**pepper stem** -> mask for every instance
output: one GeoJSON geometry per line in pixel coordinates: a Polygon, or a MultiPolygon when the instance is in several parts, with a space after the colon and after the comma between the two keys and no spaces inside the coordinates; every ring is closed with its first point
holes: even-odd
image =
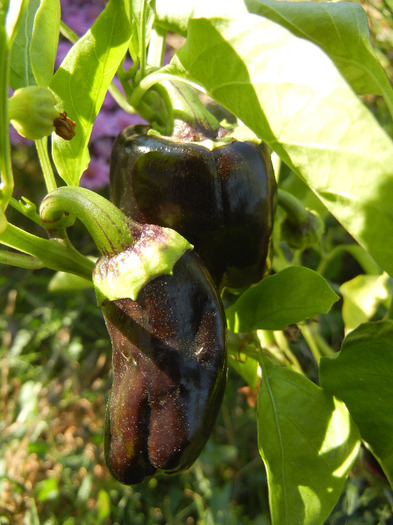
{"type": "Polygon", "coordinates": [[[157,122],[161,126],[167,128],[161,131],[167,135],[171,135],[175,126],[175,121],[178,120],[187,124],[194,132],[194,138],[198,133],[201,139],[216,139],[220,128],[220,125],[216,118],[202,104],[193,88],[181,79],[169,74],[162,70],[155,70],[144,77],[134,89],[131,97],[130,104],[137,109],[140,114],[144,116],[143,112],[144,102],[154,93],[161,100],[161,105],[157,103],[157,111],[150,103],[149,108],[151,113],[153,111],[155,118],[150,115],[145,116],[152,123],[157,122]],[[163,119],[162,114],[162,101],[166,107],[167,117],[163,119]]]}
{"type": "Polygon", "coordinates": [[[87,229],[101,254],[94,267],[93,280],[99,306],[105,299],[113,300],[127,298],[135,300],[142,287],[150,280],[162,274],[171,274],[175,263],[187,250],[192,249],[192,245],[173,229],[146,224],[142,225],[126,217],[120,209],[100,195],[85,188],[64,185],[49,193],[44,199],[40,208],[40,215],[50,235],[55,235],[67,241],[65,229],[72,224],[75,217],[81,220],[87,229]]]}
{"type": "Polygon", "coordinates": [[[282,190],[278,190],[278,205],[284,209],[287,215],[286,219],[281,223],[281,239],[286,241],[290,247],[302,250],[307,248],[319,242],[324,229],[323,220],[314,212],[306,208],[292,195],[282,190]]]}
{"type": "Polygon", "coordinates": [[[116,206],[100,195],[88,189],[75,186],[62,186],[48,194],[44,199],[40,208],[40,214],[48,230],[61,230],[64,226],[64,213],[77,217],[87,229],[101,254],[107,256],[112,256],[121,252],[133,243],[135,235],[141,231],[141,226],[125,216],[116,206]]]}
{"type": "Polygon", "coordinates": [[[299,223],[305,222],[307,220],[308,214],[307,210],[299,200],[291,194],[281,189],[279,189],[277,193],[278,201],[278,205],[282,207],[285,211],[292,221],[299,223]]]}

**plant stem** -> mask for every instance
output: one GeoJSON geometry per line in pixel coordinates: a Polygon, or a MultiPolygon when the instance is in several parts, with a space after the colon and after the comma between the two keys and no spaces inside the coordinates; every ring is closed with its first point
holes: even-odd
{"type": "Polygon", "coordinates": [[[147,5],[147,0],[143,0],[142,15],[140,22],[139,33],[139,45],[140,65],[140,69],[142,78],[145,76],[146,72],[147,53],[146,52],[147,45],[146,40],[146,27],[147,5]]]}
{"type": "Polygon", "coordinates": [[[153,28],[151,34],[150,43],[149,43],[147,59],[147,64],[150,66],[161,67],[163,64],[165,53],[166,36],[166,32],[153,28]]]}
{"type": "Polygon", "coordinates": [[[299,223],[307,221],[308,213],[300,201],[291,194],[281,189],[279,189],[277,193],[278,201],[278,205],[282,207],[291,218],[296,218],[296,222],[300,222],[299,223]]]}
{"type": "Polygon", "coordinates": [[[133,107],[137,107],[140,103],[142,99],[146,92],[156,84],[167,80],[172,81],[183,81],[182,79],[178,78],[171,74],[163,72],[160,70],[157,72],[155,72],[148,75],[141,80],[138,86],[135,87],[133,91],[131,100],[130,102],[133,107]]]}
{"type": "Polygon", "coordinates": [[[334,247],[330,252],[324,255],[317,269],[317,272],[323,275],[325,272],[328,266],[336,256],[345,251],[354,257],[367,275],[379,275],[382,271],[371,255],[366,252],[360,245],[354,244],[343,244],[334,247]]]}
{"type": "Polygon", "coordinates": [[[315,360],[318,366],[319,366],[321,355],[318,345],[315,340],[313,335],[308,325],[305,324],[300,326],[300,327],[302,334],[306,341],[315,360]]]}
{"type": "Polygon", "coordinates": [[[38,259],[30,255],[18,253],[11,252],[0,250],[0,263],[23,268],[32,269],[39,269],[44,268],[44,264],[38,259]]]}
{"type": "Polygon", "coordinates": [[[54,174],[48,152],[47,143],[48,145],[48,137],[44,137],[35,141],[36,146],[39,157],[40,162],[43,173],[46,186],[48,192],[55,190],[57,186],[54,174]]]}
{"type": "Polygon", "coordinates": [[[278,345],[282,353],[290,363],[292,368],[298,372],[304,375],[304,372],[298,360],[290,348],[287,340],[282,331],[274,331],[274,335],[278,345]]]}
{"type": "Polygon", "coordinates": [[[174,127],[174,120],[179,120],[189,125],[204,138],[209,138],[214,140],[217,136],[220,125],[216,118],[204,107],[193,88],[184,80],[170,74],[158,70],[154,71],[143,78],[133,91],[130,102],[133,107],[135,107],[142,116],[141,110],[149,95],[156,94],[164,101],[167,111],[168,117],[162,116],[162,109],[158,104],[156,108],[150,108],[156,113],[155,118],[149,118],[150,122],[163,122],[164,127],[167,128],[166,134],[171,134],[174,127]]]}
{"type": "Polygon", "coordinates": [[[60,23],[60,34],[66,38],[72,43],[74,43],[80,38],[78,34],[76,33],[67,25],[61,20],[60,23]]]}
{"type": "Polygon", "coordinates": [[[9,44],[6,35],[4,25],[1,24],[0,29],[0,117],[0,207],[3,212],[7,209],[8,203],[13,192],[14,183],[11,160],[9,133],[8,104],[9,65],[9,44]]]}
{"type": "Polygon", "coordinates": [[[37,224],[41,227],[44,228],[43,222],[41,218],[37,212],[34,204],[28,201],[22,197],[21,201],[17,201],[14,197],[11,197],[9,204],[11,206],[17,211],[37,224]],[[28,205],[24,204],[23,201],[27,202],[28,205]]]}
{"type": "Polygon", "coordinates": [[[336,352],[331,348],[331,347],[317,331],[313,330],[313,334],[316,342],[317,343],[322,354],[326,356],[330,356],[335,355],[336,352]]]}
{"type": "Polygon", "coordinates": [[[109,87],[108,89],[110,93],[115,101],[119,106],[122,109],[128,113],[132,114],[136,113],[136,110],[128,103],[126,98],[118,87],[112,82],[109,87]]]}
{"type": "Polygon", "coordinates": [[[115,206],[105,198],[90,190],[74,186],[62,186],[47,195],[40,206],[40,214],[45,223],[48,230],[55,230],[59,228],[59,221],[65,212],[79,218],[89,232],[102,255],[114,255],[121,252],[134,242],[134,237],[140,230],[140,225],[130,220],[115,206]]]}
{"type": "Polygon", "coordinates": [[[6,230],[0,234],[0,243],[33,256],[40,261],[47,267],[56,271],[62,271],[75,274],[85,278],[91,281],[94,263],[71,246],[67,246],[62,239],[44,239],[31,234],[9,223],[6,230]]]}

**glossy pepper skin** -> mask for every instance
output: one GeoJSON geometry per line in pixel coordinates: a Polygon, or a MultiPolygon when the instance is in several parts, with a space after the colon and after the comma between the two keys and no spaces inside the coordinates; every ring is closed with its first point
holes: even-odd
{"type": "Polygon", "coordinates": [[[172,275],[162,275],[147,283],[139,294],[137,300],[126,299],[107,301],[102,306],[113,349],[113,386],[107,409],[105,437],[105,453],[107,465],[115,478],[123,484],[130,485],[142,482],[144,478],[161,472],[172,473],[188,468],[196,460],[209,436],[219,410],[225,389],[227,365],[225,319],[220,299],[209,275],[199,257],[194,252],[188,251],[175,264],[172,275]]]}
{"type": "Polygon", "coordinates": [[[259,281],[266,272],[266,265],[276,205],[276,183],[269,154],[264,144],[237,141],[216,147],[211,150],[201,144],[148,135],[146,126],[127,127],[117,138],[112,151],[110,173],[111,199],[124,213],[139,222],[169,227],[177,231],[193,244],[195,250],[201,257],[218,288],[241,289],[259,281]]]}

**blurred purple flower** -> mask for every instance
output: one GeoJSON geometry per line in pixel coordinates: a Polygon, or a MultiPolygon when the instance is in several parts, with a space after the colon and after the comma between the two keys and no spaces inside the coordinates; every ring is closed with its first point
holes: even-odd
{"type": "Polygon", "coordinates": [[[69,41],[59,40],[56,58],[55,65],[56,69],[59,67],[71,47],[71,43],[69,41]]]}
{"type": "MultiPolygon", "coordinates": [[[[88,168],[81,178],[80,184],[89,188],[98,190],[109,184],[109,161],[113,143],[116,137],[125,127],[146,122],[138,115],[132,115],[125,113],[121,108],[107,110],[103,107],[95,121],[89,146],[91,156],[91,160],[88,168]]],[[[108,93],[107,97],[111,97],[108,93]]]]}
{"type": "Polygon", "coordinates": [[[104,187],[108,184],[109,176],[108,177],[109,169],[109,163],[101,158],[91,158],[88,168],[83,174],[80,181],[80,185],[87,188],[96,190],[104,187]]]}
{"type": "MultiPolygon", "coordinates": [[[[92,133],[92,140],[95,140],[101,137],[108,136],[116,137],[125,127],[132,125],[143,123],[145,122],[138,114],[128,114],[116,105],[114,110],[113,108],[108,110],[104,104],[94,123],[92,133]]],[[[110,94],[107,94],[106,98],[110,97],[110,94]]]]}
{"type": "Polygon", "coordinates": [[[61,16],[63,21],[81,37],[92,25],[103,9],[104,9],[108,1],[102,0],[94,0],[89,1],[83,0],[60,0],[61,8],[61,16]]]}
{"type": "Polygon", "coordinates": [[[28,146],[34,145],[34,141],[21,136],[17,132],[11,124],[9,128],[10,136],[10,141],[11,145],[16,145],[20,143],[26,144],[28,146]]]}

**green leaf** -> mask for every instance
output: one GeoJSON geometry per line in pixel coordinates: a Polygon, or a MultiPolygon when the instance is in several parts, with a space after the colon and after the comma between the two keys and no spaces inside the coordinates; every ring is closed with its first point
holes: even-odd
{"type": "Polygon", "coordinates": [[[51,477],[44,480],[38,482],[34,488],[37,495],[38,502],[45,502],[58,499],[60,494],[58,483],[57,479],[55,477],[51,477]]]}
{"type": "Polygon", "coordinates": [[[270,508],[273,525],[318,525],[324,523],[339,498],[345,481],[359,450],[360,439],[358,430],[344,404],[322,390],[305,377],[289,369],[272,365],[267,359],[263,358],[263,377],[257,400],[258,422],[258,444],[267,472],[270,508]]]}
{"type": "Polygon", "coordinates": [[[32,0],[28,2],[26,7],[21,9],[21,16],[17,23],[15,34],[11,50],[10,69],[10,84],[13,90],[28,86],[35,85],[36,83],[31,67],[30,54],[30,47],[33,31],[35,15],[40,4],[40,0],[32,0]]]}
{"type": "Polygon", "coordinates": [[[358,426],[362,437],[378,460],[390,482],[393,486],[393,421],[392,417],[393,395],[393,320],[363,324],[349,334],[344,340],[341,351],[333,357],[325,357],[320,360],[320,381],[323,388],[339,398],[345,403],[358,426]]]}
{"type": "Polygon", "coordinates": [[[226,310],[227,319],[229,328],[236,332],[247,332],[259,329],[280,330],[291,324],[298,323],[315,315],[327,312],[338,297],[321,275],[310,269],[299,266],[291,266],[272,276],[268,277],[253,287],[244,292],[237,301],[226,310]]]}
{"type": "Polygon", "coordinates": [[[354,2],[298,2],[267,0],[245,0],[250,12],[264,16],[282,25],[298,36],[309,40],[320,46],[332,59],[342,74],[357,93],[362,94],[370,93],[384,95],[392,108],[393,93],[388,79],[371,46],[367,16],[361,5],[354,2]]]}
{"type": "Polygon", "coordinates": [[[0,23],[3,27],[4,24],[5,33],[9,44],[11,44],[16,34],[18,25],[22,18],[24,10],[25,10],[30,0],[15,0],[11,1],[7,0],[1,4],[0,9],[0,23]]]}
{"type": "Polygon", "coordinates": [[[54,72],[54,67],[57,50],[59,36],[60,18],[60,0],[42,0],[35,16],[30,49],[30,54],[31,66],[36,82],[38,86],[47,87],[49,84],[54,72]]]}
{"type": "Polygon", "coordinates": [[[237,0],[230,2],[226,0],[216,0],[213,2],[210,0],[179,0],[155,0],[156,24],[167,30],[186,36],[188,29],[190,19],[195,18],[206,18],[225,19],[234,18],[248,13],[244,0],[237,0]]]}
{"type": "Polygon", "coordinates": [[[377,311],[378,305],[389,298],[390,292],[388,285],[389,276],[385,273],[381,275],[367,275],[361,274],[341,285],[340,290],[343,297],[343,304],[342,313],[344,321],[346,334],[354,329],[362,323],[370,320],[377,311]]]}
{"type": "Polygon", "coordinates": [[[259,366],[258,362],[254,359],[242,354],[238,356],[229,355],[228,364],[241,376],[252,389],[256,389],[259,377],[258,374],[259,366]]]}
{"type": "Polygon", "coordinates": [[[50,86],[59,100],[59,105],[77,125],[75,137],[69,141],[65,141],[56,135],[53,136],[53,158],[60,175],[68,185],[78,185],[80,177],[87,167],[89,162],[88,144],[94,121],[102,105],[108,88],[127,50],[130,34],[129,8],[128,1],[110,0],[106,8],[97,19],[89,31],[72,47],[51,81],[50,86]]]}
{"type": "Polygon", "coordinates": [[[252,389],[256,389],[259,378],[259,363],[257,360],[257,352],[260,347],[255,339],[242,336],[231,331],[228,331],[227,343],[228,355],[228,363],[246,382],[252,389]]]}
{"type": "Polygon", "coordinates": [[[263,17],[247,13],[234,19],[200,19],[190,20],[187,40],[166,70],[200,86],[213,98],[229,110],[266,142],[297,175],[303,179],[329,210],[348,231],[376,260],[387,272],[393,275],[393,244],[385,241],[393,236],[393,212],[390,197],[393,193],[393,143],[345,81],[327,55],[315,44],[295,36],[285,28],[263,17]]]}
{"type": "Polygon", "coordinates": [[[60,18],[60,0],[32,0],[20,8],[21,16],[17,23],[15,37],[12,47],[10,77],[11,87],[15,90],[26,86],[37,85],[47,87],[53,74],[59,34],[60,18]]]}
{"type": "Polygon", "coordinates": [[[328,54],[343,75],[357,93],[362,94],[370,93],[384,95],[392,108],[393,95],[389,81],[371,46],[367,16],[362,6],[354,2],[295,2],[278,0],[247,0],[243,2],[223,3],[219,1],[201,0],[196,4],[192,1],[182,0],[176,4],[176,8],[166,0],[156,0],[156,9],[158,20],[161,25],[186,35],[190,18],[233,18],[246,12],[244,6],[251,13],[260,15],[278,23],[289,30],[295,35],[318,45],[328,54]]]}
{"type": "Polygon", "coordinates": [[[91,280],[86,279],[77,275],[72,274],[63,272],[56,272],[49,282],[48,286],[48,290],[52,293],[57,293],[61,294],[68,293],[74,293],[77,291],[93,288],[93,284],[91,280]]]}
{"type": "Polygon", "coordinates": [[[146,54],[146,48],[150,39],[150,35],[154,20],[154,13],[152,7],[152,0],[133,0],[131,5],[132,13],[132,27],[130,44],[130,48],[135,59],[140,58],[146,54]]]}

